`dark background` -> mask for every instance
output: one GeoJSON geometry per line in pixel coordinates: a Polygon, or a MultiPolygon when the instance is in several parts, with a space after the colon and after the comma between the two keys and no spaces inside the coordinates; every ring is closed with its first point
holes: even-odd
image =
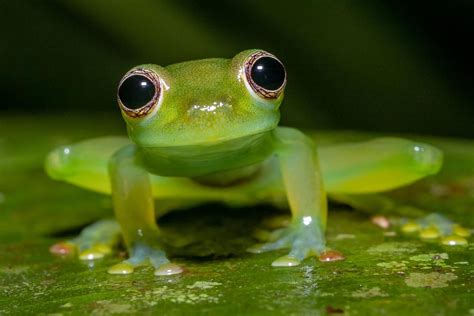
{"type": "Polygon", "coordinates": [[[378,2],[341,0],[243,1],[199,1],[171,0],[166,1],[138,0],[52,1],[21,0],[0,2],[0,86],[1,104],[0,117],[7,118],[12,115],[58,114],[68,118],[83,114],[107,117],[107,122],[121,120],[115,101],[116,84],[123,74],[134,65],[150,62],[162,65],[188,60],[211,57],[231,57],[243,49],[262,48],[275,54],[285,63],[289,79],[283,110],[283,124],[308,128],[329,129],[352,129],[465,137],[474,138],[474,68],[472,43],[474,36],[474,2],[468,0],[399,2],[386,0],[378,2]]]}

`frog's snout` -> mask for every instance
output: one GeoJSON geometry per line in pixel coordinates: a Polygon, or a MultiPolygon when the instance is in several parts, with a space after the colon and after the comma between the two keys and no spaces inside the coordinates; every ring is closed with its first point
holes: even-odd
{"type": "Polygon", "coordinates": [[[432,175],[438,173],[442,166],[443,160],[443,155],[442,151],[435,147],[427,144],[421,143],[414,143],[411,147],[412,154],[415,161],[416,161],[418,170],[422,173],[428,175],[432,175]]]}
{"type": "Polygon", "coordinates": [[[64,178],[68,173],[68,165],[70,160],[71,148],[67,146],[63,146],[55,149],[48,154],[45,161],[45,169],[48,175],[52,178],[58,180],[64,179],[64,178]]]}

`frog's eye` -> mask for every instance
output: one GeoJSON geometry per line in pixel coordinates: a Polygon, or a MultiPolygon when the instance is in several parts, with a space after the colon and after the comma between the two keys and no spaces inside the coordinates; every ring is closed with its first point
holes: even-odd
{"type": "Polygon", "coordinates": [[[160,78],[154,72],[143,69],[135,69],[126,74],[119,83],[118,92],[118,101],[119,105],[126,114],[131,117],[142,117],[151,112],[157,103],[161,92],[160,83],[160,78]]]}
{"type": "Polygon", "coordinates": [[[274,99],[278,97],[284,89],[286,82],[286,71],[281,61],[271,54],[264,51],[260,51],[251,55],[245,63],[245,72],[247,81],[254,92],[260,96],[267,99],[274,99]]]}

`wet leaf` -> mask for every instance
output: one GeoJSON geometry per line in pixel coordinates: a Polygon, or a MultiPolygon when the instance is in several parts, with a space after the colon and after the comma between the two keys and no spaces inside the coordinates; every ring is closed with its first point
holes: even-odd
{"type": "MultiPolygon", "coordinates": [[[[473,245],[454,247],[421,241],[418,237],[405,235],[394,229],[384,230],[371,223],[371,215],[378,212],[375,208],[368,213],[339,205],[330,206],[328,236],[329,246],[344,253],[347,260],[324,264],[311,258],[295,268],[274,268],[269,264],[285,251],[254,255],[244,252],[253,242],[252,233],[264,219],[279,213],[269,207],[240,208],[232,209],[217,205],[210,205],[191,210],[172,213],[160,220],[168,238],[180,241],[183,246],[169,249],[175,261],[186,268],[182,275],[157,278],[149,268],[139,269],[134,275],[112,276],[106,273],[107,268],[120,260],[123,253],[92,262],[52,256],[48,250],[51,244],[75,235],[84,226],[102,217],[112,216],[110,198],[50,180],[42,171],[43,156],[55,146],[90,137],[122,133],[122,126],[89,117],[9,117],[0,123],[0,266],[0,314],[100,314],[149,313],[192,315],[205,312],[215,314],[334,314],[358,315],[375,314],[388,315],[468,314],[473,312],[473,245]]],[[[425,212],[438,211],[468,227],[473,227],[474,197],[474,146],[473,142],[434,138],[428,140],[442,148],[446,155],[446,164],[441,174],[388,194],[398,204],[425,212]]],[[[316,134],[319,143],[368,138],[367,134],[341,132],[316,134]]]]}

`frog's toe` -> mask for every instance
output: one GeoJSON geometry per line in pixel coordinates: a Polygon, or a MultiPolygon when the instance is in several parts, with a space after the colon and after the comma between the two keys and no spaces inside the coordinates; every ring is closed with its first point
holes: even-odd
{"type": "Polygon", "coordinates": [[[153,266],[155,270],[154,274],[158,276],[174,275],[183,272],[183,270],[180,266],[170,262],[165,253],[159,246],[151,246],[139,243],[132,248],[130,258],[115,265],[108,269],[108,274],[129,274],[133,273],[136,267],[147,265],[153,266]]]}
{"type": "MultiPolygon", "coordinates": [[[[154,275],[159,276],[165,276],[177,274],[182,273],[183,269],[179,265],[172,263],[165,263],[155,268],[154,275]]],[[[124,275],[133,273],[137,265],[131,263],[126,261],[124,261],[113,266],[108,269],[108,274],[124,275]]]]}
{"type": "Polygon", "coordinates": [[[308,238],[308,236],[297,236],[292,239],[290,239],[289,244],[290,252],[286,255],[279,258],[272,262],[272,266],[279,267],[291,267],[299,265],[304,259],[311,257],[318,257],[319,261],[326,262],[342,260],[345,258],[340,252],[333,250],[327,250],[323,242],[314,240],[313,238],[308,238]]]}
{"type": "Polygon", "coordinates": [[[104,244],[96,244],[91,247],[79,253],[79,259],[84,260],[91,260],[100,259],[109,254],[112,252],[112,248],[108,245],[104,244]]]}
{"type": "Polygon", "coordinates": [[[300,265],[301,261],[295,258],[288,255],[287,255],[280,257],[274,261],[273,261],[271,265],[275,267],[289,267],[296,266],[300,265]]]}
{"type": "Polygon", "coordinates": [[[429,226],[429,227],[424,228],[419,231],[419,235],[421,239],[429,240],[433,240],[439,238],[440,236],[440,232],[437,227],[433,226],[429,226]]]}
{"type": "MultiPolygon", "coordinates": [[[[281,257],[272,262],[272,266],[277,267],[290,267],[299,265],[302,261],[298,259],[293,256],[295,255],[290,252],[290,254],[281,257]]],[[[319,261],[324,262],[329,262],[343,260],[345,259],[343,255],[339,252],[334,250],[326,250],[322,252],[321,252],[319,256],[319,261]]],[[[314,250],[311,252],[314,253],[314,250]]]]}
{"type": "Polygon", "coordinates": [[[114,265],[108,269],[108,273],[110,274],[125,275],[133,273],[135,265],[132,264],[125,261],[122,262],[114,265]]]}
{"type": "Polygon", "coordinates": [[[420,238],[424,240],[440,240],[442,244],[455,246],[467,244],[467,239],[471,234],[470,230],[457,224],[440,214],[433,213],[419,219],[407,221],[401,225],[402,232],[409,234],[418,233],[420,238]]]}
{"type": "Polygon", "coordinates": [[[154,274],[157,276],[164,276],[178,274],[182,273],[183,271],[182,267],[179,266],[179,265],[172,263],[166,263],[168,264],[164,264],[155,269],[155,270],[154,274]]]}
{"type": "Polygon", "coordinates": [[[84,228],[78,236],[71,240],[54,244],[50,248],[51,253],[59,255],[69,255],[77,252],[80,260],[93,260],[102,258],[106,255],[110,254],[115,246],[119,243],[120,237],[120,228],[117,222],[113,220],[101,220],[84,228]]]}
{"type": "Polygon", "coordinates": [[[402,233],[403,232],[408,234],[412,233],[417,232],[421,230],[421,226],[417,223],[414,221],[409,221],[407,222],[401,226],[402,233]]]}
{"type": "Polygon", "coordinates": [[[453,246],[466,245],[468,243],[466,238],[460,236],[454,235],[449,236],[443,237],[441,241],[443,245],[453,246]]]}
{"type": "Polygon", "coordinates": [[[93,260],[102,258],[111,253],[113,248],[119,243],[120,237],[120,227],[115,220],[102,220],[90,225],[81,231],[80,235],[70,242],[74,243],[79,251],[79,258],[82,260],[93,260]]]}
{"type": "Polygon", "coordinates": [[[456,223],[453,227],[453,233],[458,236],[462,237],[466,237],[466,238],[471,236],[471,231],[468,229],[457,224],[456,223]]]}

